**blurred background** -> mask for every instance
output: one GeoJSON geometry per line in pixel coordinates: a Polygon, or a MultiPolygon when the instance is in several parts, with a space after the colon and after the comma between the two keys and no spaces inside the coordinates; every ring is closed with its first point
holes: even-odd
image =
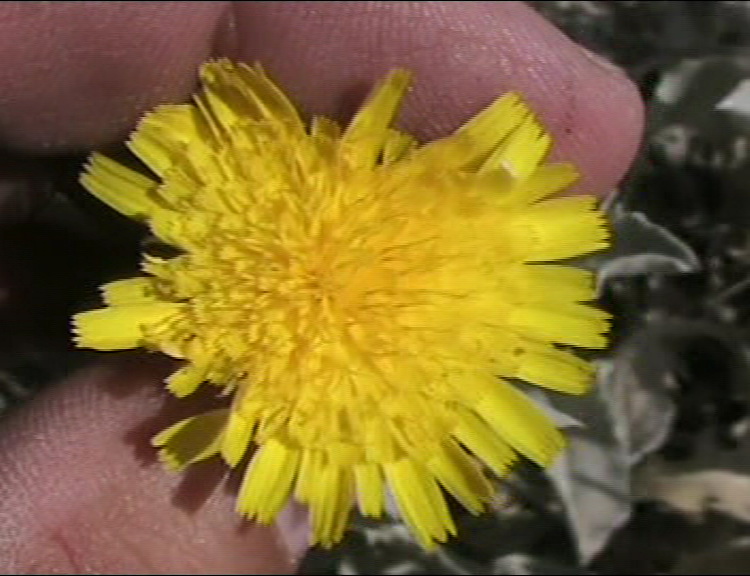
{"type": "MultiPolygon", "coordinates": [[[[460,535],[432,555],[422,552],[399,523],[358,520],[344,542],[333,551],[311,550],[299,571],[310,574],[750,574],[750,224],[750,1],[551,1],[529,3],[580,43],[623,67],[638,84],[648,107],[647,134],[638,160],[625,181],[606,203],[615,227],[615,247],[609,253],[579,262],[598,271],[601,303],[616,315],[613,346],[597,358],[599,379],[595,394],[570,400],[528,390],[553,413],[570,437],[570,448],[553,469],[544,472],[528,465],[500,483],[491,512],[475,518],[456,505],[460,535]]],[[[91,354],[70,349],[69,316],[95,297],[98,283],[135,272],[143,239],[141,229],[85,195],[76,184],[81,158],[61,158],[53,170],[36,170],[32,159],[5,158],[0,163],[0,204],[7,202],[0,233],[0,414],[90,359],[91,354]],[[38,198],[42,189],[45,201],[23,204],[18,198],[38,198]]]]}

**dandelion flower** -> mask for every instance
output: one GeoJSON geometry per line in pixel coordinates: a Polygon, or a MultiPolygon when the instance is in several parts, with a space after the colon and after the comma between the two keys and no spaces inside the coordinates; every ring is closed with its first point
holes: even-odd
{"type": "Polygon", "coordinates": [[[489,474],[504,475],[520,456],[546,467],[563,446],[563,437],[546,415],[513,384],[518,379],[559,392],[578,394],[589,388],[593,367],[572,353],[571,347],[600,348],[606,344],[607,314],[589,305],[594,296],[592,273],[557,262],[607,247],[607,225],[592,196],[550,198],[576,180],[576,169],[569,163],[544,163],[552,140],[518,94],[502,96],[448,137],[423,145],[392,125],[411,81],[407,71],[394,70],[379,84],[346,128],[318,116],[307,125],[291,102],[261,68],[218,59],[202,66],[202,87],[190,104],[160,106],[143,118],[127,145],[149,170],[135,170],[95,152],[81,178],[85,188],[120,213],[146,222],[155,237],[178,250],[175,257],[143,256],[142,276],[103,285],[104,307],[74,317],[77,345],[103,351],[145,347],[184,361],[165,383],[180,398],[205,385],[219,387],[231,400],[230,405],[173,424],[153,439],[167,465],[174,470],[219,454],[231,468],[249,459],[236,502],[239,514],[269,524],[292,497],[310,506],[313,541],[329,547],[342,538],[353,505],[369,517],[383,514],[389,492],[418,541],[427,548],[456,532],[445,498],[448,494],[476,514],[493,497],[489,474]]]}

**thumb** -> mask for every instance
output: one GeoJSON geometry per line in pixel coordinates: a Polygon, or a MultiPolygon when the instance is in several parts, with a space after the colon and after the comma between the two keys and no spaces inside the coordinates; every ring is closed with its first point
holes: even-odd
{"type": "Polygon", "coordinates": [[[306,531],[301,513],[287,513],[276,529],[245,523],[233,511],[232,476],[227,477],[224,465],[207,463],[186,475],[167,474],[150,449],[148,438],[177,416],[174,408],[189,411],[196,407],[167,401],[158,383],[169,371],[169,364],[163,360],[127,354],[105,364],[99,364],[56,386],[4,421],[0,435],[0,573],[222,573],[292,573],[299,555],[305,550],[306,531]]]}

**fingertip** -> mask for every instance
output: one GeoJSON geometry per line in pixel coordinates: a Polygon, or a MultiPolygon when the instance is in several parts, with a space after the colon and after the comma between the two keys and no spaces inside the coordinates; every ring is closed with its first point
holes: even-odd
{"type": "Polygon", "coordinates": [[[551,157],[556,160],[574,160],[582,174],[582,179],[572,190],[576,192],[592,193],[602,196],[606,195],[618,184],[639,150],[644,126],[645,108],[637,87],[622,70],[602,58],[576,45],[582,56],[573,70],[575,77],[575,88],[569,92],[568,101],[557,110],[560,120],[551,127],[556,137],[556,146],[551,157]]]}

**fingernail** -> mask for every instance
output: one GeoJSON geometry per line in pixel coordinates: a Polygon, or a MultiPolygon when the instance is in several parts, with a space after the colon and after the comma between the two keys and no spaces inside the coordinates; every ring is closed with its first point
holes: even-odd
{"type": "Polygon", "coordinates": [[[603,56],[594,52],[583,46],[579,45],[580,50],[587,59],[599,69],[611,75],[615,75],[621,77],[626,75],[625,71],[620,67],[613,63],[603,56]]]}
{"type": "Polygon", "coordinates": [[[295,503],[291,503],[283,509],[278,518],[276,524],[277,531],[282,542],[286,548],[292,562],[298,563],[309,549],[310,533],[309,515],[306,507],[295,503]]]}

